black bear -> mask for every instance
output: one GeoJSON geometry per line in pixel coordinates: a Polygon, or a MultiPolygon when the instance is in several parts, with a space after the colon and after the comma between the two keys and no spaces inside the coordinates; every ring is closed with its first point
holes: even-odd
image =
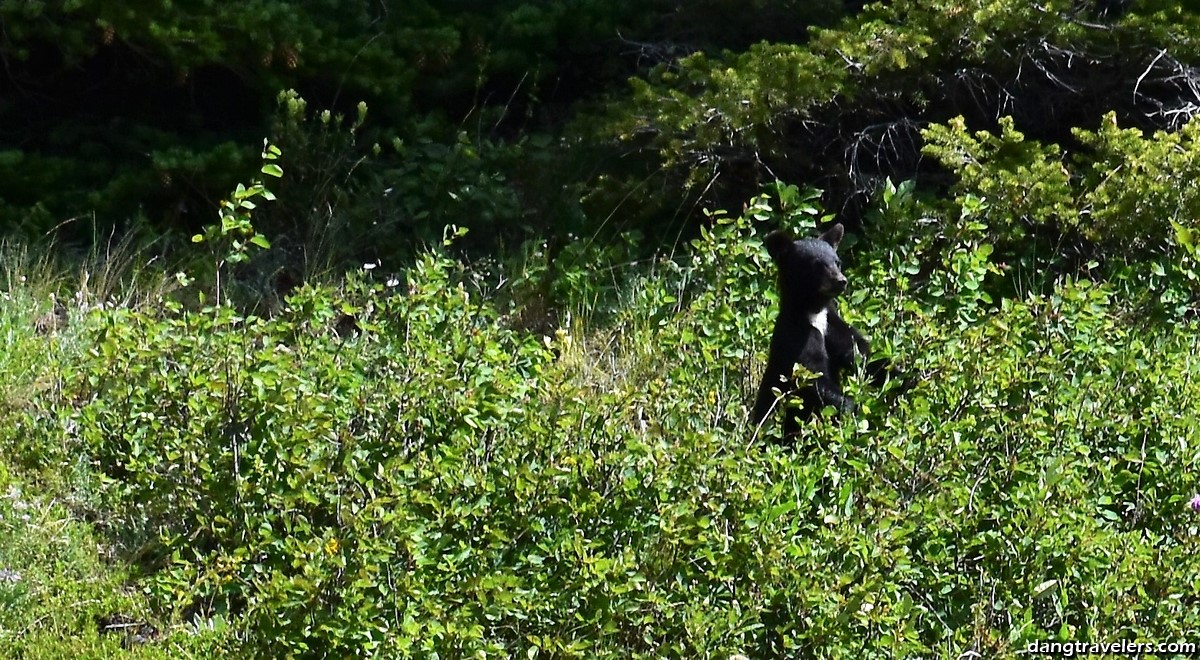
{"type": "Polygon", "coordinates": [[[779,270],[780,307],[770,344],[767,364],[750,419],[758,427],[778,401],[773,389],[777,388],[785,395],[795,395],[800,401],[799,411],[787,413],[784,424],[785,438],[791,440],[799,431],[799,418],[808,418],[826,406],[831,406],[841,413],[851,413],[855,407],[853,400],[842,393],[841,381],[843,374],[855,367],[855,349],[865,357],[870,353],[868,341],[838,315],[835,298],[845,290],[847,283],[836,250],[844,235],[843,225],[836,224],[816,239],[795,240],[785,231],[773,231],[765,240],[768,251],[779,270]],[[813,382],[797,387],[792,374],[797,363],[819,376],[813,382]]]}

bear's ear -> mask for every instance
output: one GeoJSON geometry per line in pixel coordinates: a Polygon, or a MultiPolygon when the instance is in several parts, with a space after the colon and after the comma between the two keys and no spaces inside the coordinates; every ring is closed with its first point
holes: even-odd
{"type": "Polygon", "coordinates": [[[819,237],[819,239],[829,244],[836,250],[844,235],[844,226],[839,222],[829,229],[819,237]]]}
{"type": "Polygon", "coordinates": [[[785,230],[776,230],[767,235],[764,241],[770,255],[774,261],[778,262],[783,255],[793,246],[793,240],[789,233],[785,230]]]}

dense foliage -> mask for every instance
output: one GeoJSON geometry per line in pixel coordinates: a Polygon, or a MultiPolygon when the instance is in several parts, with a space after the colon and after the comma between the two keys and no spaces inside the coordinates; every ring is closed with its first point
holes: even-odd
{"type": "Polygon", "coordinates": [[[529,150],[551,160],[554,179],[584,180],[588,168],[553,143],[577,102],[619,87],[626,75],[695,50],[739,46],[764,37],[801,39],[810,24],[832,22],[842,13],[838,2],[704,0],[684,10],[671,1],[593,0],[566,4],[550,0],[442,3],[412,0],[397,3],[265,1],[239,5],[207,1],[122,3],[78,0],[64,3],[0,2],[0,221],[6,226],[40,234],[68,218],[95,214],[103,229],[140,213],[159,230],[196,229],[224,191],[253,168],[253,143],[291,116],[287,108],[276,110],[277,95],[294,89],[326,110],[348,114],[362,101],[374,110],[367,143],[342,154],[308,153],[284,144],[293,158],[311,157],[294,174],[317,168],[322,175],[296,183],[299,190],[317,188],[303,199],[295,192],[292,228],[350,221],[358,232],[370,231],[370,208],[379,204],[391,223],[427,239],[449,220],[440,210],[448,195],[459,201],[452,211],[460,216],[477,202],[499,209],[494,228],[518,235],[532,223],[539,229],[579,229],[545,217],[570,200],[524,167],[529,150]],[[343,194],[355,193],[371,200],[312,212],[344,197],[329,192],[330,187],[343,194]],[[356,177],[350,177],[363,159],[371,161],[356,177]],[[379,203],[385,193],[397,201],[379,203]]]}
{"type": "Polygon", "coordinates": [[[744,411],[769,324],[767,258],[755,231],[763,223],[809,228],[816,218],[811,196],[785,186],[735,219],[720,214],[682,262],[664,261],[630,271],[607,332],[572,323],[545,337],[514,328],[512,310],[497,307],[497,275],[470,271],[437,253],[425,256],[403,277],[359,277],[337,291],[306,287],[272,320],[237,315],[230,307],[95,310],[77,332],[86,349],[57,406],[21,426],[66,431],[11,437],[49,466],[71,466],[81,450],[100,470],[104,528],[127,550],[138,549],[159,611],[201,629],[233,629],[245,645],[274,653],[419,655],[514,654],[583,656],[810,655],[861,657],[977,652],[1008,655],[1039,639],[1181,639],[1198,624],[1189,554],[1198,530],[1187,509],[1199,454],[1187,441],[1200,392],[1190,324],[1149,332],[1112,285],[1066,277],[1047,290],[998,299],[987,293],[1005,272],[989,239],[988,206],[970,198],[956,213],[928,219],[912,216],[908,187],[890,189],[880,214],[907,242],[853,246],[855,288],[843,310],[922,381],[900,399],[855,385],[861,413],[841,424],[813,424],[796,452],[764,444],[777,428],[748,429],[744,411]]]}
{"type": "Polygon", "coordinates": [[[1196,11],[1167,2],[729,2],[647,2],[129,3],[0,3],[0,217],[19,238],[83,214],[68,245],[92,238],[85,256],[17,241],[0,246],[0,656],[339,657],[1015,657],[1043,640],[1189,642],[1200,627],[1193,553],[1200,531],[1194,412],[1200,404],[1197,151],[1196,11]],[[754,428],[746,420],[775,309],[774,268],[760,238],[774,228],[809,236],[836,219],[853,228],[841,249],[850,283],[839,308],[916,386],[847,384],[856,412],[806,423],[795,449],[778,446],[779,419],[754,428]]]}
{"type": "Polygon", "coordinates": [[[1057,142],[1076,152],[1072,129],[1095,129],[1105,114],[1113,111],[1121,123],[1143,128],[1178,128],[1193,115],[1200,102],[1196,94],[1197,14],[1184,3],[1146,1],[1088,3],[1069,0],[1041,3],[1000,0],[923,2],[901,1],[868,5],[861,14],[830,29],[817,30],[806,43],[764,42],[738,53],[697,53],[634,81],[632,102],[609,113],[614,129],[623,140],[663,154],[658,161],[720,200],[724,190],[743,197],[749,185],[775,178],[820,182],[832,207],[843,207],[848,220],[857,219],[884,178],[916,179],[935,188],[946,185],[945,171],[921,161],[923,127],[962,116],[972,130],[996,130],[1001,118],[1010,118],[1016,129],[1038,140],[1057,142]]]}

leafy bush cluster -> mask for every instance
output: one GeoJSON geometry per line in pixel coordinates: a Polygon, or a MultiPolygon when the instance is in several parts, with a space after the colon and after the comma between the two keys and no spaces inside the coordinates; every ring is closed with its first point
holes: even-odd
{"type": "MultiPolygon", "coordinates": [[[[946,170],[922,157],[929,126],[955,121],[974,131],[988,131],[1010,145],[1021,133],[1048,145],[1042,161],[1059,153],[1099,166],[1081,186],[1090,191],[1121,161],[1108,157],[1131,146],[1131,133],[1117,141],[1076,134],[1108,134],[1113,117],[1126,129],[1175,131],[1189,122],[1200,102],[1192,82],[1197,52],[1195,9],[1173,2],[1096,2],[1060,1],[1032,4],[1020,0],[900,1],[868,4],[862,11],[835,24],[813,29],[807,40],[766,40],[734,52],[700,51],[655,68],[633,80],[628,101],[608,111],[604,130],[650,160],[648,168],[719,206],[747,197],[761,183],[777,179],[813,182],[825,189],[826,204],[855,225],[871,207],[871,198],[885,179],[917,179],[924,188],[941,191],[947,184],[946,170]]],[[[1054,171],[1046,189],[1021,196],[1027,213],[1056,214],[1055,186],[1065,173],[1054,171]]]]}
{"type": "Polygon", "coordinates": [[[1075,232],[1103,254],[1114,252],[1126,257],[1160,251],[1176,242],[1176,230],[1194,230],[1197,205],[1194,170],[1200,121],[1192,120],[1175,132],[1160,131],[1148,136],[1138,129],[1120,129],[1115,114],[1108,114],[1097,131],[1075,129],[1074,138],[1087,147],[1087,154],[1070,155],[1057,145],[1040,143],[1015,130],[1012,118],[1001,118],[998,135],[985,131],[969,134],[961,117],[926,130],[926,152],[958,176],[952,190],[959,195],[981,195],[992,201],[988,216],[1009,236],[1023,239],[1026,230],[1051,228],[1055,234],[1075,232]]]}
{"type": "Polygon", "coordinates": [[[513,284],[432,252],[401,277],[359,278],[339,289],[303,288],[270,320],[241,315],[226,307],[97,310],[86,321],[83,364],[64,394],[79,405],[62,411],[69,438],[101,471],[105,529],[148,570],[144,579],[166,620],[235,631],[239,646],[275,653],[408,656],[473,654],[660,657],[808,655],[878,657],[976,652],[1009,656],[1035,639],[1180,638],[1199,624],[1188,559],[1198,529],[1186,508],[1199,455],[1186,441],[1200,388],[1188,327],[1148,329],[1110,284],[1064,277],[1046,291],[998,298],[995,283],[1005,274],[988,239],[985,204],[974,199],[947,217],[915,215],[910,185],[890,188],[880,215],[909,240],[901,245],[882,232],[847,248],[852,289],[842,311],[920,381],[902,399],[851,383],[861,411],[839,424],[811,423],[794,453],[769,444],[778,424],[755,431],[744,420],[770,322],[771,266],[758,236],[766,223],[806,230],[822,218],[811,194],[783,185],[736,217],[718,214],[683,259],[628,267],[605,327],[568,323],[545,337],[522,329],[500,290],[513,284]]]}
{"type": "MultiPolygon", "coordinates": [[[[990,229],[1002,261],[1021,265],[1012,274],[1024,278],[1040,268],[1109,279],[1134,308],[1156,319],[1194,318],[1200,302],[1200,276],[1197,272],[1196,225],[1197,196],[1192,173],[1197,148],[1195,138],[1200,122],[1193,120],[1175,132],[1160,131],[1147,135],[1136,129],[1121,129],[1111,113],[1096,131],[1075,129],[1074,138],[1087,147],[1087,152],[1071,155],[1057,145],[1045,144],[1022,135],[1007,118],[1001,118],[999,133],[969,132],[961,118],[925,129],[926,152],[955,174],[957,181],[950,188],[955,203],[968,206],[972,199],[987,198],[978,215],[990,229]]],[[[930,199],[925,205],[932,211],[948,203],[930,199]]],[[[1040,282],[1055,282],[1054,278],[1039,277],[1040,282]]]]}

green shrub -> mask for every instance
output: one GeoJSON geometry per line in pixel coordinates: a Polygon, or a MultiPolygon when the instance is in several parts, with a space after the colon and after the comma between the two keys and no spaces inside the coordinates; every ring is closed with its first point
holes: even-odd
{"type": "Polygon", "coordinates": [[[544,337],[514,327],[497,288],[512,286],[430,252],[401,278],[357,279],[340,289],[304,288],[271,320],[239,315],[227,308],[96,311],[86,326],[88,353],[66,393],[81,404],[65,426],[104,476],[101,495],[109,532],[144,563],[146,584],[168,620],[195,628],[232,624],[248,651],[285,655],[675,657],[781,656],[880,657],[977,653],[1010,657],[1038,639],[1180,639],[1199,624],[1187,554],[1198,532],[1186,508],[1197,463],[1187,412],[1200,400],[1200,366],[1190,352],[1192,326],[1146,330],[1113,285],[1063,277],[1046,292],[1002,296],[983,203],[970,200],[953,218],[917,216],[906,186],[889,189],[886,208],[896,232],[846,246],[852,287],[842,311],[919,382],[899,399],[850,382],[861,412],[838,423],[811,422],[794,452],[770,445],[777,422],[756,432],[744,421],[772,319],[772,268],[759,237],[767,223],[806,232],[822,217],[810,194],[782,185],[735,218],[718,212],[684,259],[629,267],[610,326],[587,326],[577,319],[544,337]]]}

